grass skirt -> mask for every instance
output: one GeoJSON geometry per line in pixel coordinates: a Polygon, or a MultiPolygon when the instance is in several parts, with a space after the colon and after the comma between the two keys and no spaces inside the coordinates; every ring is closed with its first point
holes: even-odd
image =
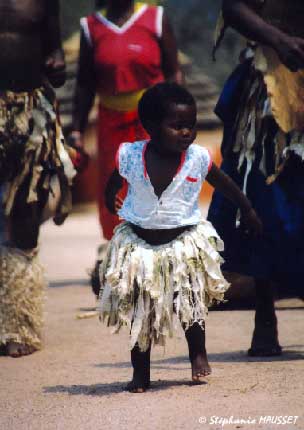
{"type": "Polygon", "coordinates": [[[164,345],[166,336],[172,337],[175,326],[172,316],[177,315],[184,328],[188,328],[195,322],[202,324],[212,303],[223,301],[225,292],[229,286],[221,272],[220,265],[222,261],[218,251],[223,250],[223,244],[210,222],[203,221],[198,225],[192,227],[167,244],[155,246],[147,243],[136,235],[129,223],[123,223],[116,228],[114,236],[109,244],[107,254],[100,269],[101,290],[100,299],[100,313],[101,319],[118,332],[122,325],[127,325],[130,330],[130,350],[137,343],[142,351],[146,351],[153,339],[155,343],[164,345]]]}
{"type": "Polygon", "coordinates": [[[43,303],[45,282],[44,275],[44,271],[37,258],[37,253],[33,252],[30,254],[23,252],[15,248],[5,247],[0,247],[0,254],[0,346],[9,342],[14,342],[31,346],[37,349],[41,349],[41,330],[43,322],[43,303]]]}

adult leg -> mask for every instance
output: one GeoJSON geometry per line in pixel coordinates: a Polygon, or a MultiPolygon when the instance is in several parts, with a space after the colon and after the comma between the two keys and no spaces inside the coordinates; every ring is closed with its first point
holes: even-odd
{"type": "Polygon", "coordinates": [[[37,258],[37,253],[35,250],[29,251],[23,251],[17,248],[9,246],[2,246],[1,251],[0,286],[1,290],[0,313],[0,343],[3,345],[2,350],[6,355],[13,357],[19,357],[23,355],[28,355],[41,348],[41,334],[43,311],[44,272],[37,258]]]}
{"type": "Polygon", "coordinates": [[[184,326],[186,339],[188,344],[189,352],[189,358],[191,363],[192,371],[192,381],[199,382],[201,378],[207,376],[211,373],[211,369],[209,365],[205,344],[205,322],[201,326],[197,321],[191,326],[186,331],[184,326]]]}
{"type": "Polygon", "coordinates": [[[151,343],[146,352],[142,352],[139,347],[137,343],[131,351],[131,361],[133,369],[133,376],[131,382],[127,386],[127,390],[133,393],[142,393],[146,391],[150,386],[150,365],[151,343]]]}
{"type": "Polygon", "coordinates": [[[39,203],[24,205],[27,186],[23,186],[18,193],[9,221],[9,246],[1,247],[1,258],[0,285],[4,293],[2,302],[0,306],[0,343],[4,345],[3,349],[7,356],[18,357],[30,354],[41,348],[41,335],[44,280],[44,271],[38,260],[37,245],[41,214],[48,195],[44,192],[40,193],[39,203]]]}
{"type": "Polygon", "coordinates": [[[281,354],[282,350],[278,340],[277,320],[274,307],[274,297],[273,284],[269,281],[261,279],[255,279],[256,293],[256,302],[255,325],[250,349],[248,351],[248,356],[276,356],[281,354]]]}

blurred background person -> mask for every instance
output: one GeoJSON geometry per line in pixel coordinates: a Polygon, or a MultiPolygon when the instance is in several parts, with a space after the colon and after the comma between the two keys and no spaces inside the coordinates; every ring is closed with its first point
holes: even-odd
{"type": "MultiPolygon", "coordinates": [[[[95,95],[99,95],[98,130],[98,166],[99,172],[98,195],[99,217],[103,235],[106,240],[111,239],[114,227],[119,223],[118,217],[110,213],[105,205],[104,196],[105,186],[109,177],[115,166],[115,155],[120,144],[126,140],[131,142],[147,138],[147,134],[140,123],[137,112],[137,104],[145,89],[156,83],[166,80],[175,81],[181,83],[182,77],[178,64],[176,42],[167,17],[162,6],[152,6],[132,0],[108,0],[96,3],[98,11],[81,20],[81,32],[79,61],[73,113],[72,130],[69,136],[70,143],[77,147],[83,147],[82,135],[87,123],[89,113],[92,107],[95,95]]],[[[124,198],[125,189],[119,197],[124,198]]]]}
{"type": "Polygon", "coordinates": [[[225,270],[250,275],[255,278],[256,296],[255,326],[249,356],[269,356],[282,354],[278,338],[277,321],[274,306],[274,283],[286,294],[303,296],[304,244],[304,194],[302,185],[304,181],[304,70],[304,4],[302,0],[224,0],[222,10],[224,19],[220,20],[219,39],[223,36],[225,27],[229,25],[250,40],[250,49],[243,53],[241,63],[226,83],[217,107],[217,111],[225,126],[222,148],[223,160],[222,169],[243,188],[263,222],[264,232],[262,238],[256,240],[236,226],[237,210],[219,193],[215,192],[209,212],[209,218],[225,242],[225,270]]]}
{"type": "Polygon", "coordinates": [[[71,202],[70,184],[66,166],[74,173],[73,166],[63,145],[62,135],[58,120],[55,95],[52,86],[59,87],[64,84],[66,75],[64,56],[62,51],[59,21],[59,0],[39,0],[11,2],[0,0],[0,183],[5,223],[0,229],[8,235],[7,240],[0,248],[0,352],[11,357],[18,357],[30,354],[41,348],[41,339],[44,287],[44,271],[39,262],[37,245],[40,226],[49,197],[53,192],[53,183],[55,179],[60,190],[60,197],[56,204],[54,221],[58,224],[62,223],[70,210],[71,202]]]}

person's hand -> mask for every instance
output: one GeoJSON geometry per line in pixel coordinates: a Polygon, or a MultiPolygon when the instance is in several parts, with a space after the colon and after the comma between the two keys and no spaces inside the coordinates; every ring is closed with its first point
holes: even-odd
{"type": "Polygon", "coordinates": [[[82,149],[75,149],[75,153],[76,153],[74,157],[72,157],[72,162],[74,167],[78,174],[84,171],[88,166],[90,158],[88,154],[82,149]]]}
{"type": "Polygon", "coordinates": [[[116,193],[114,205],[115,210],[116,214],[121,208],[123,204],[123,199],[117,194],[116,193]]]}
{"type": "Polygon", "coordinates": [[[61,87],[65,83],[66,77],[66,68],[64,58],[60,51],[56,51],[48,56],[45,61],[45,71],[46,75],[50,82],[52,86],[56,88],[61,87]]]}
{"type": "Polygon", "coordinates": [[[77,150],[83,150],[84,145],[83,142],[82,134],[80,131],[72,130],[67,137],[67,144],[73,148],[77,150]]]}
{"type": "Polygon", "coordinates": [[[241,226],[245,233],[248,234],[252,234],[256,237],[262,236],[263,228],[262,222],[253,208],[252,208],[244,212],[241,212],[241,226]]]}
{"type": "Polygon", "coordinates": [[[297,71],[304,68],[304,39],[297,37],[293,37],[283,33],[279,37],[275,38],[275,42],[273,46],[279,57],[281,61],[287,68],[293,72],[297,71]]]}
{"type": "Polygon", "coordinates": [[[69,151],[72,162],[77,172],[80,173],[86,169],[88,165],[89,161],[89,156],[83,147],[82,134],[78,131],[72,131],[67,138],[67,142],[68,144],[72,149],[73,154],[69,151]]]}

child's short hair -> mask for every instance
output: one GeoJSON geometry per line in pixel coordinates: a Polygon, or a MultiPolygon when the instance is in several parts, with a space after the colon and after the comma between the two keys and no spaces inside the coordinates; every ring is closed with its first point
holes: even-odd
{"type": "Polygon", "coordinates": [[[164,118],[167,113],[168,107],[171,103],[177,104],[196,105],[195,101],[191,93],[187,89],[176,83],[163,82],[155,85],[147,90],[143,95],[139,102],[138,109],[139,117],[142,124],[145,129],[147,128],[147,124],[152,123],[160,123],[164,118]]]}

